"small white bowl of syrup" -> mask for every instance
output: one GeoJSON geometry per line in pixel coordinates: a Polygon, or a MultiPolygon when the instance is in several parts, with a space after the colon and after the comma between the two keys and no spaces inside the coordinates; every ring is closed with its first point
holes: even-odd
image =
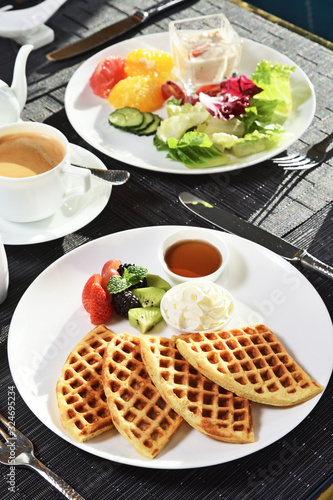
{"type": "Polygon", "coordinates": [[[227,246],[221,237],[217,234],[208,231],[203,228],[192,228],[188,227],[176,232],[168,236],[161,244],[158,251],[158,256],[161,264],[166,273],[176,282],[184,282],[193,279],[204,278],[213,282],[217,280],[228,264],[229,256],[229,251],[227,246]]]}

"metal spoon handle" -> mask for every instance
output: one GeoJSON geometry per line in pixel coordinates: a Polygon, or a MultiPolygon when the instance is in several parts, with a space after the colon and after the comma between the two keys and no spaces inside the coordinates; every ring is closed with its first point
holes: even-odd
{"type": "Polygon", "coordinates": [[[127,182],[130,176],[130,172],[123,170],[107,170],[88,167],[80,165],[74,163],[70,163],[76,167],[85,168],[90,170],[92,174],[99,178],[111,183],[114,185],[119,185],[123,184],[127,182]]]}

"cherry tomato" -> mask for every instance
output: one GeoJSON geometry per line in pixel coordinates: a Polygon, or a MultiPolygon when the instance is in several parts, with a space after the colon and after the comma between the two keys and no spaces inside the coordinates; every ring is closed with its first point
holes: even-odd
{"type": "Polygon", "coordinates": [[[182,105],[185,101],[186,96],[183,90],[175,83],[171,81],[167,81],[166,83],[161,86],[161,89],[162,95],[165,100],[171,98],[169,97],[173,97],[176,99],[181,101],[182,105]]]}
{"type": "Polygon", "coordinates": [[[206,51],[204,50],[193,49],[192,52],[192,56],[194,57],[198,57],[204,53],[206,51]]]}
{"type": "Polygon", "coordinates": [[[201,92],[208,95],[213,97],[218,95],[221,91],[221,84],[213,84],[209,85],[206,85],[199,88],[196,92],[199,96],[200,92],[201,92]]]}

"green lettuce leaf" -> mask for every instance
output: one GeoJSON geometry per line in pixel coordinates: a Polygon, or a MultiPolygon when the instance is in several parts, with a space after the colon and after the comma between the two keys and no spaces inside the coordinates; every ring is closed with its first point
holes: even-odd
{"type": "Polygon", "coordinates": [[[268,129],[263,132],[260,132],[256,130],[254,132],[247,134],[242,138],[237,139],[231,149],[232,154],[233,154],[237,157],[242,157],[255,154],[261,152],[265,150],[269,150],[278,145],[281,139],[281,135],[285,133],[282,129],[277,131],[268,129]]]}
{"type": "MultiPolygon", "coordinates": [[[[270,101],[263,99],[257,99],[254,101],[253,99],[251,107],[246,109],[246,113],[243,115],[242,120],[245,130],[245,134],[250,133],[256,130],[261,131],[268,126],[275,125],[274,118],[275,111],[279,101],[275,100],[270,101]]],[[[281,128],[281,124],[275,124],[280,128],[281,128]]]]}
{"type": "Polygon", "coordinates": [[[251,78],[257,86],[263,89],[263,92],[255,96],[251,100],[251,105],[256,106],[256,100],[260,100],[277,101],[273,119],[273,121],[282,122],[289,114],[292,107],[292,99],[290,83],[290,75],[295,71],[295,67],[293,67],[275,62],[274,64],[263,59],[258,65],[251,78]]]}
{"type": "Polygon", "coordinates": [[[184,136],[179,140],[173,137],[169,138],[167,142],[169,149],[167,157],[171,159],[185,164],[189,168],[207,168],[226,164],[229,160],[228,156],[224,154],[221,150],[214,145],[207,135],[207,134],[191,131],[184,134],[184,136]]]}
{"type": "Polygon", "coordinates": [[[174,137],[179,140],[187,131],[203,122],[209,117],[209,113],[201,103],[196,103],[195,106],[188,103],[182,106],[171,104],[167,104],[166,109],[167,107],[168,118],[162,121],[157,131],[157,135],[159,139],[165,142],[171,137],[174,137]]]}

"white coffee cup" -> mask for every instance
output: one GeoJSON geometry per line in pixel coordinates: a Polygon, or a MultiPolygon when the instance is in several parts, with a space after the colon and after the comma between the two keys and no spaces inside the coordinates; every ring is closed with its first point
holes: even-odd
{"type": "Polygon", "coordinates": [[[70,197],[85,194],[91,187],[91,174],[89,170],[72,166],[70,160],[69,144],[65,136],[57,129],[46,124],[33,122],[22,122],[0,126],[0,138],[9,134],[31,133],[32,132],[50,136],[58,140],[63,145],[65,152],[62,161],[48,171],[28,177],[8,177],[0,175],[0,216],[8,220],[16,222],[30,222],[44,219],[54,214],[63,204],[66,199],[70,197]],[[74,176],[80,178],[79,185],[74,186],[69,180],[69,176],[74,176]]]}

